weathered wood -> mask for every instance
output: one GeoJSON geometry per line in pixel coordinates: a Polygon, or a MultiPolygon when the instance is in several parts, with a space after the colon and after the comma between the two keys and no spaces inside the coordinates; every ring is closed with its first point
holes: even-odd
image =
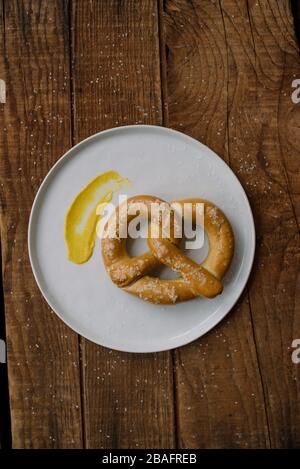
{"type": "Polygon", "coordinates": [[[27,252],[27,230],[29,213],[34,196],[43,178],[53,164],[71,145],[68,32],[67,1],[51,1],[9,0],[4,3],[3,15],[5,27],[4,56],[1,55],[1,78],[5,79],[7,86],[7,104],[1,105],[0,158],[0,183],[2,211],[1,220],[1,232],[8,357],[9,383],[13,443],[14,448],[69,447],[82,447],[82,435],[78,343],[77,336],[51,312],[39,292],[32,275],[27,252]]]}
{"type": "MultiPolygon", "coordinates": [[[[238,305],[220,325],[201,339],[176,351],[177,420],[180,447],[269,447],[269,440],[264,399],[253,334],[250,309],[247,294],[244,294],[238,305]]],[[[165,41],[167,53],[167,87],[168,121],[170,126],[189,134],[206,144],[214,150],[228,162],[231,157],[230,147],[228,114],[230,110],[228,102],[228,82],[231,76],[231,70],[228,64],[226,41],[222,12],[218,3],[206,0],[202,1],[169,0],[165,2],[165,41]]],[[[240,14],[236,4],[236,15],[240,14]]]]}
{"type": "Polygon", "coordinates": [[[293,339],[299,337],[300,323],[300,299],[299,280],[300,251],[299,228],[295,215],[299,210],[299,157],[300,131],[294,122],[300,108],[291,101],[291,85],[294,75],[300,76],[300,66],[289,2],[269,0],[265,2],[239,2],[239,16],[235,1],[223,1],[222,5],[228,48],[229,72],[228,89],[230,106],[229,121],[229,152],[231,165],[247,190],[254,212],[258,237],[256,259],[249,287],[251,308],[258,354],[266,401],[271,443],[275,447],[299,447],[300,441],[299,367],[291,362],[291,346],[293,339]]]}
{"type": "Polygon", "coordinates": [[[298,123],[300,105],[291,101],[292,81],[300,76],[299,52],[288,0],[159,0],[159,18],[156,0],[90,0],[39,0],[2,0],[0,6],[0,77],[7,83],[7,103],[0,105],[0,150],[1,232],[13,447],[173,447],[177,444],[181,447],[300,447],[299,366],[292,364],[290,346],[300,329],[299,301],[300,133],[298,123]],[[100,130],[130,123],[148,123],[169,125],[193,136],[212,148],[229,163],[245,187],[254,211],[258,240],[256,259],[248,289],[230,315],[204,338],[172,353],[133,355],[109,351],[80,338],[82,366],[80,370],[77,336],[50,312],[34,282],[27,255],[27,224],[33,198],[42,179],[58,157],[74,143],[100,130]],[[172,354],[175,366],[175,383],[172,374],[172,354]],[[73,99],[70,94],[70,68],[72,81],[73,99]],[[176,388],[175,417],[173,383],[176,388]]]}
{"type": "MultiPolygon", "coordinates": [[[[0,360],[0,381],[1,385],[0,388],[0,448],[6,448],[11,446],[11,442],[10,440],[11,436],[9,414],[8,391],[7,368],[3,362],[4,358],[1,353],[0,360]]],[[[1,275],[0,294],[0,340],[5,341],[5,326],[4,305],[2,277],[1,275]]],[[[4,29],[3,6],[3,2],[0,2],[0,56],[4,57],[4,29]]],[[[4,113],[4,103],[5,99],[0,94],[0,116],[4,113]]],[[[3,80],[4,74],[4,64],[3,60],[0,60],[0,80],[3,80]]],[[[0,351],[3,352],[3,342],[0,345],[0,351]]]]}
{"type": "MultiPolygon", "coordinates": [[[[300,134],[299,126],[300,118],[300,104],[294,103],[291,98],[292,92],[296,89],[292,86],[294,79],[300,79],[300,59],[299,48],[295,32],[295,25],[289,1],[277,2],[269,0],[269,3],[263,4],[258,8],[251,7],[249,11],[253,34],[253,44],[257,57],[257,79],[258,97],[262,108],[268,110],[263,114],[272,116],[272,131],[276,137],[276,141],[279,145],[275,151],[282,174],[282,179],[286,181],[288,191],[290,195],[292,207],[297,219],[298,226],[300,226],[300,134]],[[270,37],[267,42],[264,31],[267,27],[270,32],[270,37]]],[[[298,19],[296,15],[294,20],[298,22],[300,28],[300,4],[298,1],[298,19]]],[[[272,145],[275,147],[275,140],[272,145]]]]}
{"type": "MultiPolygon", "coordinates": [[[[5,344],[6,340],[5,327],[4,302],[2,280],[1,278],[0,293],[0,384],[1,382],[0,391],[0,449],[6,449],[11,448],[11,431],[10,418],[9,399],[8,386],[7,365],[5,362],[6,358],[5,356],[6,348],[5,344]]],[[[0,19],[1,17],[1,5],[0,7],[0,19]]],[[[2,72],[0,68],[0,77],[2,72]]],[[[1,27],[1,19],[0,21],[0,29],[1,27]]]]}
{"type": "MultiPolygon", "coordinates": [[[[106,128],[135,123],[162,124],[162,120],[157,5],[156,1],[142,1],[128,0],[124,2],[115,0],[93,1],[76,0],[72,4],[72,25],[73,29],[72,42],[73,65],[74,127],[75,142],[106,128]]],[[[172,363],[170,353],[139,355],[119,353],[98,347],[82,339],[83,373],[83,388],[85,443],[87,447],[117,447],[121,448],[152,447],[173,447],[175,443],[174,430],[172,363]]]]}

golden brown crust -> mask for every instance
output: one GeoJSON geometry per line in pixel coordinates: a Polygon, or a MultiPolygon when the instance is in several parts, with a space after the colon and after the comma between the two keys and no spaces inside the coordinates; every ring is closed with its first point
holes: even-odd
{"type": "MultiPolygon", "coordinates": [[[[161,264],[152,251],[148,251],[138,257],[130,258],[126,250],[126,238],[110,237],[110,228],[113,224],[115,216],[121,223],[116,226],[116,235],[120,236],[120,225],[123,221],[122,214],[122,205],[120,205],[108,221],[104,229],[104,236],[102,240],[102,255],[105,267],[113,282],[120,287],[124,287],[128,285],[138,278],[146,274],[161,264]]],[[[127,199],[128,211],[132,204],[144,204],[149,208],[154,202],[164,203],[164,201],[156,197],[148,196],[137,196],[127,199]]],[[[127,218],[126,229],[129,222],[138,215],[130,215],[127,210],[127,218]]]]}
{"type": "MultiPolygon", "coordinates": [[[[166,238],[162,236],[161,229],[159,238],[148,237],[148,245],[150,249],[145,254],[133,258],[129,257],[126,251],[126,240],[108,237],[102,240],[102,254],[105,267],[112,280],[116,285],[146,301],[158,304],[171,304],[181,301],[185,301],[201,295],[211,299],[223,291],[221,280],[230,266],[234,251],[234,238],[231,226],[222,211],[212,203],[203,199],[195,199],[174,200],[180,206],[187,202],[192,203],[192,222],[196,223],[196,204],[204,204],[204,227],[209,239],[209,253],[204,262],[200,265],[188,258],[178,247],[180,240],[172,238],[166,238]],[[180,275],[179,279],[166,280],[146,275],[161,264],[165,264],[180,275]]],[[[131,204],[144,203],[148,209],[153,202],[166,203],[162,200],[152,196],[136,196],[127,200],[128,208],[131,204]]],[[[111,217],[105,228],[105,233],[109,233],[113,218],[111,217]]],[[[129,215],[127,211],[128,223],[138,215],[129,215]]],[[[149,227],[158,220],[149,220],[149,227]]],[[[119,214],[120,208],[119,206],[114,213],[119,214]]],[[[118,236],[120,227],[116,225],[118,236]]]]}

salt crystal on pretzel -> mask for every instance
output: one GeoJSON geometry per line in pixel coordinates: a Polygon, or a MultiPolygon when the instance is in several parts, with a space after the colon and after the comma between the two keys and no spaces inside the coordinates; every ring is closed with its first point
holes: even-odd
{"type": "MultiPolygon", "coordinates": [[[[114,215],[107,222],[104,231],[108,235],[102,239],[102,255],[105,267],[111,279],[117,286],[134,295],[146,301],[157,304],[172,304],[201,296],[208,298],[213,298],[222,292],[223,286],[221,281],[231,263],[234,251],[234,238],[231,226],[225,215],[217,206],[206,200],[197,198],[173,201],[177,205],[183,208],[185,203],[191,204],[192,208],[191,216],[194,224],[197,220],[196,211],[199,204],[204,204],[204,228],[208,236],[209,244],[209,253],[203,264],[198,264],[186,256],[179,248],[180,239],[175,238],[176,226],[176,217],[171,217],[171,234],[167,238],[165,227],[161,226],[161,216],[151,218],[151,204],[158,203],[168,207],[167,202],[152,196],[142,195],[133,197],[127,200],[127,211],[125,219],[123,212],[121,224],[126,219],[127,226],[139,214],[131,210],[134,203],[140,208],[140,213],[148,217],[149,228],[148,233],[148,242],[149,250],[140,256],[130,257],[126,250],[126,238],[110,237],[110,225],[117,220],[120,206],[116,210],[114,215]],[[147,275],[162,264],[166,265],[180,274],[180,278],[167,280],[147,275]],[[159,233],[154,238],[153,232],[159,233]]],[[[117,221],[117,232],[121,231],[117,221]]]]}

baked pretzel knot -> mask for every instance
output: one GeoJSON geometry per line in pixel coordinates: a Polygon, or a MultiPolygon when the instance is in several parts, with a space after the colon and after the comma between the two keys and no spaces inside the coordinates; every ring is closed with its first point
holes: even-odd
{"type": "MultiPolygon", "coordinates": [[[[223,289],[221,280],[229,267],[234,253],[234,238],[232,228],[226,217],[219,208],[207,200],[195,198],[173,201],[172,206],[175,204],[183,209],[185,203],[189,203],[192,208],[190,214],[193,223],[196,224],[196,211],[200,204],[204,204],[204,211],[203,216],[204,228],[208,236],[209,244],[209,253],[204,262],[200,265],[189,258],[180,250],[181,239],[175,238],[176,226],[176,216],[170,216],[169,237],[165,237],[164,228],[160,217],[151,216],[151,204],[155,203],[170,208],[167,202],[152,196],[142,196],[129,197],[125,211],[122,203],[108,221],[104,228],[102,243],[102,255],[106,270],[113,282],[124,290],[146,301],[157,304],[171,304],[191,299],[200,296],[212,298],[221,293],[223,289]],[[139,215],[148,217],[148,244],[149,250],[143,254],[135,257],[129,257],[126,248],[126,238],[121,236],[121,230],[127,229],[130,222],[139,215]],[[177,279],[162,279],[147,275],[162,264],[164,264],[179,274],[177,279]],[[157,229],[155,237],[151,237],[153,227],[157,229]],[[135,211],[134,215],[132,209],[134,205],[135,211]]],[[[175,214],[171,207],[170,213],[175,214]]]]}

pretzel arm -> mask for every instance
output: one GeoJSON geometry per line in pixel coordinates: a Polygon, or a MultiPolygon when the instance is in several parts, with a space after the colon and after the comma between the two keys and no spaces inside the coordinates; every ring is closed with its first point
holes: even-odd
{"type": "MultiPolygon", "coordinates": [[[[130,258],[126,250],[126,241],[122,239],[109,237],[102,240],[102,255],[105,267],[112,281],[127,292],[147,301],[157,304],[171,304],[181,301],[189,300],[198,296],[212,298],[221,293],[223,289],[221,280],[230,266],[234,251],[234,238],[232,229],[227,219],[221,210],[210,202],[203,199],[183,199],[175,202],[183,206],[186,202],[192,204],[192,221],[196,224],[196,205],[204,203],[204,228],[209,238],[209,252],[207,257],[201,265],[188,258],[178,247],[180,240],[169,237],[165,237],[163,227],[159,225],[159,237],[148,236],[148,242],[149,250],[141,256],[130,258]],[[165,280],[147,275],[150,271],[163,263],[181,275],[178,279],[165,280]]],[[[160,199],[150,196],[137,196],[127,200],[129,204],[134,203],[144,204],[148,210],[154,202],[166,203],[160,199]]],[[[159,220],[152,220],[149,216],[149,210],[145,215],[148,219],[150,228],[153,223],[159,224],[159,220]]],[[[136,215],[130,215],[126,220],[128,224],[136,215]]],[[[111,220],[109,220],[105,229],[109,231],[111,220]]],[[[118,236],[120,227],[118,224],[117,231],[118,236]]],[[[116,209],[117,214],[121,206],[116,209]]]]}

